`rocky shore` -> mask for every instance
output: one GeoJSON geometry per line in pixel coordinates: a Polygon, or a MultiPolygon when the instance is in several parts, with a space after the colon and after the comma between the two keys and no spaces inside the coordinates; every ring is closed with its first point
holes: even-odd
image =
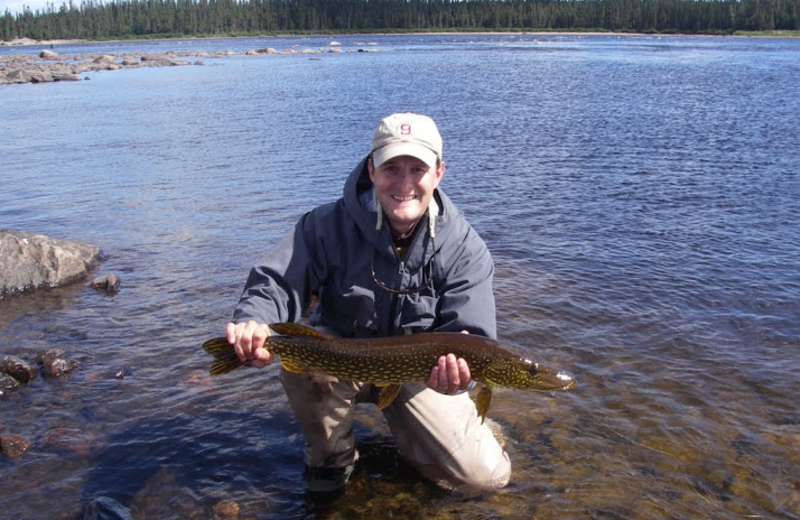
{"type": "MultiPolygon", "coordinates": [[[[49,49],[43,49],[38,55],[28,54],[20,54],[0,56],[0,84],[43,83],[62,81],[78,81],[90,79],[92,72],[148,67],[180,66],[187,65],[204,65],[203,58],[220,58],[236,55],[231,51],[221,51],[213,53],[203,52],[169,52],[157,54],[136,54],[130,53],[108,54],[75,54],[63,55],[49,49]]],[[[316,49],[293,49],[279,50],[273,48],[251,49],[241,54],[248,56],[272,55],[279,54],[309,54],[355,52],[375,52],[374,49],[361,48],[343,50],[337,42],[331,42],[329,47],[316,49]]]]}

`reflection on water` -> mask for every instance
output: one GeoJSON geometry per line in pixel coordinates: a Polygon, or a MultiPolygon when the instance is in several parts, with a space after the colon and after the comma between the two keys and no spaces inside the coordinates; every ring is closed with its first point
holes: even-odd
{"type": "MultiPolygon", "coordinates": [[[[55,345],[81,364],[79,370],[63,380],[39,379],[0,400],[0,434],[24,436],[33,445],[20,459],[0,458],[0,508],[8,518],[76,519],[90,498],[108,495],[142,518],[237,518],[800,518],[800,415],[794,398],[800,377],[800,277],[795,260],[800,254],[798,152],[800,41],[750,39],[502,35],[372,37],[382,53],[329,55],[318,61],[296,56],[212,59],[203,67],[99,73],[87,83],[3,87],[4,139],[0,141],[0,226],[100,244],[109,258],[99,270],[121,276],[120,293],[110,296],[77,286],[0,299],[0,350],[27,358],[55,345]],[[513,467],[512,484],[498,493],[465,496],[445,492],[422,480],[397,454],[380,412],[360,405],[356,433],[362,458],[345,497],[328,504],[313,504],[305,495],[302,480],[302,441],[274,370],[244,370],[211,380],[201,342],[222,332],[251,264],[309,208],[338,196],[344,176],[365,152],[375,120],[394,110],[428,111],[441,123],[448,167],[444,185],[495,254],[499,330],[502,338],[526,353],[575,374],[580,385],[569,393],[495,392],[490,414],[502,428],[513,467]]],[[[197,50],[328,45],[323,39],[170,41],[197,50]]],[[[342,45],[356,45],[363,38],[342,37],[342,45]]],[[[165,43],[102,44],[146,47],[165,43]]]]}

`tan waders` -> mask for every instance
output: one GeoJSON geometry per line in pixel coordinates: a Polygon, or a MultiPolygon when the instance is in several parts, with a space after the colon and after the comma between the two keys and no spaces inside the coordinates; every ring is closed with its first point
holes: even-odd
{"type": "MultiPolygon", "coordinates": [[[[444,487],[454,489],[491,489],[506,486],[510,475],[510,461],[487,425],[481,423],[472,400],[467,393],[453,396],[439,394],[421,383],[405,384],[394,402],[383,411],[401,455],[428,479],[444,487]]],[[[352,424],[355,403],[371,400],[372,387],[316,373],[291,373],[281,370],[280,378],[305,439],[306,482],[310,492],[332,492],[344,488],[357,458],[352,424]]]]}

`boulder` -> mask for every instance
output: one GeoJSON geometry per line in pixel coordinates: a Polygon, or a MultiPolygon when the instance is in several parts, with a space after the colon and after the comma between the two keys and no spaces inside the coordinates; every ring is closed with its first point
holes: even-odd
{"type": "Polygon", "coordinates": [[[114,273],[109,275],[94,278],[90,284],[91,288],[98,291],[102,290],[111,295],[115,294],[118,292],[120,284],[120,279],[114,273]]]}
{"type": "Polygon", "coordinates": [[[7,82],[12,83],[26,83],[31,82],[32,76],[30,72],[21,69],[17,69],[12,71],[7,74],[7,82]]]}
{"type": "Polygon", "coordinates": [[[49,71],[37,71],[31,74],[31,83],[49,83],[54,81],[54,75],[49,71]]]}
{"type": "Polygon", "coordinates": [[[41,356],[38,360],[42,365],[44,373],[47,378],[58,378],[67,374],[78,367],[78,363],[73,360],[64,359],[64,351],[57,349],[50,349],[41,355],[41,356]]]}
{"type": "Polygon", "coordinates": [[[0,435],[0,452],[11,458],[17,458],[24,454],[30,446],[30,441],[22,437],[11,435],[0,435]]]}
{"type": "MultiPolygon", "coordinates": [[[[19,387],[20,383],[15,379],[6,373],[0,372],[0,397],[2,397],[19,387]]],[[[0,425],[0,429],[2,429],[2,425],[0,425]]]]}
{"type": "Polygon", "coordinates": [[[0,229],[0,293],[19,292],[44,287],[55,287],[64,285],[83,277],[99,263],[100,249],[96,245],[52,239],[47,236],[0,229]]]}
{"type": "Polygon", "coordinates": [[[42,50],[40,53],[40,58],[45,59],[51,60],[60,58],[59,54],[53,51],[49,50],[42,50]]]}
{"type": "Polygon", "coordinates": [[[0,373],[7,374],[20,383],[27,384],[38,375],[38,370],[35,366],[30,364],[15,356],[5,356],[0,359],[0,373]]]}

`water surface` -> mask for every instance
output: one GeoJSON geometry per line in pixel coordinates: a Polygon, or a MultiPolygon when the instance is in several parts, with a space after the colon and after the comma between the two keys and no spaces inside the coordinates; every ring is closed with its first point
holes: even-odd
{"type": "MultiPolygon", "coordinates": [[[[800,415],[795,398],[800,378],[800,203],[799,152],[800,40],[719,38],[534,35],[336,37],[344,50],[367,48],[381,52],[249,57],[240,54],[249,48],[327,48],[331,38],[224,39],[64,46],[61,54],[235,50],[234,57],[204,59],[205,65],[95,73],[83,82],[4,86],[0,91],[0,226],[99,244],[108,256],[98,273],[117,273],[122,290],[112,298],[77,286],[0,299],[0,350],[25,357],[55,345],[82,363],[78,372],[58,382],[39,379],[0,401],[0,428],[33,441],[20,459],[0,458],[0,507],[9,518],[77,518],[87,498],[108,495],[130,507],[135,518],[209,518],[216,504],[235,502],[242,518],[784,518],[800,518],[800,415]],[[358,430],[362,463],[345,498],[322,508],[307,501],[302,486],[302,441],[274,369],[243,371],[212,381],[199,344],[223,330],[250,266],[310,208],[339,196],[345,176],[366,152],[374,125],[382,116],[404,109],[428,113],[440,124],[448,167],[443,186],[487,242],[495,258],[499,333],[527,354],[575,373],[580,385],[572,393],[496,392],[490,415],[502,426],[513,465],[512,485],[496,494],[467,496],[439,491],[402,464],[378,412],[360,407],[358,430]]],[[[37,48],[0,49],[1,53],[38,52],[37,48]]]]}

